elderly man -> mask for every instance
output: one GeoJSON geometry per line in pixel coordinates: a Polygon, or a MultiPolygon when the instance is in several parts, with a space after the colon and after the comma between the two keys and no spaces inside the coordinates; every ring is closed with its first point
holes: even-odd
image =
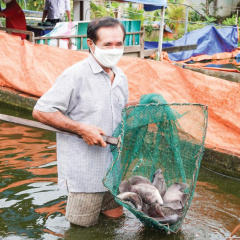
{"type": "MultiPolygon", "coordinates": [[[[26,23],[25,16],[21,8],[17,2],[15,1],[17,0],[4,0],[2,1],[6,4],[6,8],[4,10],[0,11],[0,17],[5,17],[6,19],[6,28],[10,28],[20,30],[25,30],[26,32],[26,23]]],[[[13,35],[17,35],[21,37],[22,39],[26,39],[26,35],[24,34],[16,33],[12,33],[13,35]]]]}
{"type": "Polygon", "coordinates": [[[71,21],[70,2],[70,0],[46,0],[44,9],[43,13],[42,22],[44,22],[46,17],[47,17],[47,22],[52,22],[50,23],[55,24],[58,22],[64,21],[65,17],[65,11],[67,15],[69,21],[71,21]]]}
{"type": "Polygon", "coordinates": [[[128,85],[126,76],[116,65],[123,53],[125,34],[125,30],[122,24],[114,18],[107,17],[105,18],[96,19],[89,23],[87,33],[87,42],[90,52],[90,56],[82,61],[77,63],[66,70],[58,77],[52,88],[39,99],[33,111],[33,116],[40,121],[58,128],[72,132],[82,136],[82,139],[72,136],[61,134],[57,134],[58,184],[60,188],[67,186],[69,192],[66,211],[66,219],[72,223],[82,226],[90,226],[96,224],[100,212],[111,213],[115,209],[115,216],[121,216],[122,212],[122,208],[115,202],[113,196],[103,187],[102,180],[112,160],[110,146],[105,143],[101,135],[111,135],[121,120],[121,111],[128,101],[128,85]]]}

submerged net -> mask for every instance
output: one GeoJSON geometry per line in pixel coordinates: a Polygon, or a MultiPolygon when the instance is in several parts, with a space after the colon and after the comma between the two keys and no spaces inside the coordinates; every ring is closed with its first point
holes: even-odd
{"type": "Polygon", "coordinates": [[[133,213],[143,224],[147,226],[174,232],[178,231],[190,205],[192,200],[202,157],[203,153],[207,124],[207,107],[200,104],[168,104],[161,95],[152,94],[142,96],[138,105],[124,108],[122,114],[122,121],[115,131],[113,136],[120,138],[121,144],[119,148],[112,146],[113,161],[103,181],[105,187],[109,189],[116,198],[117,202],[133,213]],[[160,168],[163,172],[167,187],[176,182],[185,182],[189,184],[187,201],[178,222],[173,225],[163,225],[153,218],[138,210],[126,201],[117,198],[119,192],[118,187],[121,182],[133,176],[138,175],[148,178],[151,182],[154,172],[160,168]]]}

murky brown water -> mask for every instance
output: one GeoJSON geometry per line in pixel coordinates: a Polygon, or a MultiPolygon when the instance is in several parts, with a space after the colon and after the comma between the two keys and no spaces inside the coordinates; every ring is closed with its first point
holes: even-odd
{"type": "MultiPolygon", "coordinates": [[[[168,234],[151,229],[147,229],[131,214],[126,209],[123,217],[117,220],[113,220],[103,216],[100,217],[99,225],[89,228],[83,228],[70,225],[64,218],[66,199],[67,192],[58,190],[56,184],[57,178],[55,134],[40,130],[3,122],[0,122],[0,239],[22,240],[23,239],[44,239],[49,240],[53,239],[82,240],[106,240],[122,240],[129,239],[133,240],[168,239],[174,239],[178,240],[187,239],[227,239],[230,235],[232,231],[240,221],[240,181],[228,178],[211,172],[201,167],[193,201],[184,221],[181,231],[176,234],[168,234]]],[[[30,113],[12,110],[7,107],[0,105],[0,112],[12,115],[29,118],[30,113]]],[[[240,231],[235,235],[240,237],[240,231]]]]}

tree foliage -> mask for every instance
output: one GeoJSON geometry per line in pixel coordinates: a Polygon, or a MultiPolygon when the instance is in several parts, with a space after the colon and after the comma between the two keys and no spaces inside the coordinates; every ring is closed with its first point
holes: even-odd
{"type": "MultiPolygon", "coordinates": [[[[26,10],[39,11],[43,11],[45,3],[45,1],[43,0],[26,0],[26,10]]],[[[18,0],[18,2],[22,9],[25,9],[25,5],[24,0],[18,0]]]]}
{"type": "MultiPolygon", "coordinates": [[[[236,25],[236,14],[234,14],[231,18],[226,18],[223,22],[222,21],[223,25],[233,26],[231,25],[236,25]]],[[[237,23],[237,25],[240,25],[240,18],[239,16],[237,23]]]]}

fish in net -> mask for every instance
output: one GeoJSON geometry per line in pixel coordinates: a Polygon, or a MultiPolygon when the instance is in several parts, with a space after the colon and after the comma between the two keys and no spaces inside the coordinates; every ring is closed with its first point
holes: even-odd
{"type": "Polygon", "coordinates": [[[116,201],[130,211],[146,226],[168,231],[173,232],[177,232],[180,228],[192,201],[204,148],[204,143],[206,134],[208,115],[207,106],[201,104],[185,103],[176,103],[168,104],[160,94],[149,94],[141,97],[138,105],[126,107],[122,112],[122,120],[114,132],[113,136],[119,138],[121,142],[120,147],[111,146],[113,160],[103,180],[103,184],[115,197],[116,201]],[[117,197],[119,193],[119,186],[121,182],[135,176],[141,176],[149,179],[153,179],[153,175],[158,169],[162,169],[167,188],[177,182],[187,183],[189,188],[184,191],[187,195],[186,202],[182,210],[181,215],[176,223],[172,224],[163,224],[139,210],[135,208],[132,204],[117,197]]]}

